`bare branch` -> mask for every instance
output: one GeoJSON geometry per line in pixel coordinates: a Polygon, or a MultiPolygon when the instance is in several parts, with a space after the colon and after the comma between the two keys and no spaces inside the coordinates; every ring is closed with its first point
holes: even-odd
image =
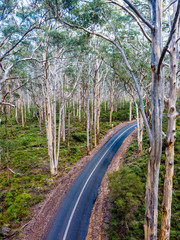
{"type": "Polygon", "coordinates": [[[3,40],[2,40],[0,44],[0,48],[3,46],[8,39],[13,33],[8,34],[3,40]]]}
{"type": "Polygon", "coordinates": [[[0,102],[0,105],[6,105],[16,108],[16,106],[10,103],[6,102],[0,102]]]}
{"type": "Polygon", "coordinates": [[[168,6],[166,6],[163,10],[164,13],[169,7],[170,9],[170,6],[174,4],[177,0],[172,1],[168,6]]]}
{"type": "Polygon", "coordinates": [[[24,39],[27,34],[35,29],[39,29],[41,27],[39,26],[35,26],[29,29],[29,30],[25,32],[23,36],[19,39],[19,41],[15,44],[7,51],[6,50],[6,54],[5,52],[1,58],[0,56],[0,62],[8,55],[9,55],[10,52],[18,45],[20,44],[18,43],[21,43],[23,39],[24,39]]]}
{"type": "Polygon", "coordinates": [[[127,0],[124,0],[125,3],[126,1],[126,3],[136,14],[152,31],[154,30],[154,26],[140,14],[134,5],[127,0]]]}
{"type": "Polygon", "coordinates": [[[178,38],[176,42],[177,45],[178,41],[180,41],[180,38],[178,38]]]}
{"type": "Polygon", "coordinates": [[[112,3],[120,7],[127,12],[132,16],[139,26],[143,34],[147,39],[149,42],[152,42],[152,39],[148,36],[139,20],[134,14],[134,13],[130,11],[130,10],[123,6],[119,3],[115,1],[110,1],[110,3],[112,3]]]}
{"type": "Polygon", "coordinates": [[[172,26],[168,40],[161,54],[161,56],[158,64],[157,71],[158,76],[160,73],[160,68],[165,55],[168,49],[169,44],[175,31],[176,31],[175,27],[179,17],[180,11],[180,0],[178,0],[178,4],[176,12],[172,26]]]}
{"type": "Polygon", "coordinates": [[[3,102],[4,101],[7,95],[10,94],[14,93],[15,92],[24,86],[28,83],[28,81],[18,87],[11,91],[5,92],[7,93],[3,96],[2,100],[3,98],[3,102]]]}
{"type": "Polygon", "coordinates": [[[2,84],[8,79],[7,76],[10,70],[18,63],[24,61],[28,61],[33,60],[38,62],[42,62],[35,58],[24,58],[22,59],[21,59],[17,61],[12,64],[5,70],[4,71],[4,76],[3,77],[0,81],[0,86],[2,84]]]}

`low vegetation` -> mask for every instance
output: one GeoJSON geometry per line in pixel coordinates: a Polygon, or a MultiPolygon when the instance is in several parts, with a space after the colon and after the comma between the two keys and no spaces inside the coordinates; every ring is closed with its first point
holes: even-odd
{"type": "MultiPolygon", "coordinates": [[[[125,157],[123,165],[118,172],[115,172],[109,175],[109,180],[110,198],[113,206],[112,211],[112,215],[107,232],[109,239],[114,240],[120,239],[123,240],[139,240],[144,239],[144,221],[145,203],[144,198],[145,194],[146,174],[147,170],[148,154],[148,148],[149,144],[147,135],[145,135],[143,141],[143,152],[140,154],[137,153],[137,143],[136,138],[129,147],[125,157]]],[[[174,176],[173,197],[172,210],[171,229],[171,233],[170,240],[178,240],[180,235],[180,226],[179,222],[180,216],[180,207],[179,203],[180,195],[180,176],[179,172],[180,166],[180,125],[178,121],[179,126],[177,126],[177,140],[175,146],[175,172],[174,176]]],[[[159,197],[159,217],[158,222],[160,228],[161,218],[161,207],[163,186],[165,163],[164,145],[162,155],[160,172],[159,189],[160,194],[159,197]]],[[[167,124],[165,120],[164,125],[164,130],[167,124]]]]}
{"type": "MultiPolygon", "coordinates": [[[[54,177],[50,175],[48,150],[47,147],[46,132],[44,124],[42,126],[42,130],[40,131],[36,117],[32,118],[32,114],[28,116],[24,129],[20,124],[16,124],[15,119],[13,119],[13,134],[11,137],[11,131],[10,122],[8,118],[8,140],[6,140],[4,120],[3,116],[0,128],[0,147],[1,145],[0,154],[0,215],[0,229],[5,226],[14,229],[18,229],[21,222],[30,220],[32,216],[29,213],[30,208],[41,201],[50,190],[55,187],[57,183],[57,179],[65,174],[71,169],[72,165],[76,163],[79,158],[86,154],[86,132],[83,123],[77,121],[79,119],[73,119],[70,126],[70,145],[68,150],[67,145],[67,141],[63,142],[61,140],[60,155],[58,169],[58,175],[54,177]]],[[[112,124],[108,123],[109,112],[102,112],[103,118],[100,119],[100,137],[102,138],[107,131],[107,130],[120,123],[120,121],[117,117],[117,112],[113,118],[112,124]]],[[[128,120],[128,113],[123,120],[128,120]]],[[[125,106],[127,113],[128,105],[127,103],[125,106]]],[[[58,126],[58,119],[57,121],[57,128],[58,126]]],[[[122,111],[126,111],[123,108],[122,111]]]]}

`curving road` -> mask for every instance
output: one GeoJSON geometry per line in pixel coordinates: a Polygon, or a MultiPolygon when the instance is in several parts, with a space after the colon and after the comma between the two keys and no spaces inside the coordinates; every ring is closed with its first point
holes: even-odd
{"type": "Polygon", "coordinates": [[[49,240],[85,240],[87,234],[90,216],[95,202],[98,190],[104,175],[113,157],[119,148],[126,137],[136,128],[137,124],[133,123],[125,127],[112,136],[104,145],[99,151],[91,160],[78,177],[73,184],[67,194],[62,205],[61,205],[56,217],[54,221],[51,229],[46,239],[49,240]]]}

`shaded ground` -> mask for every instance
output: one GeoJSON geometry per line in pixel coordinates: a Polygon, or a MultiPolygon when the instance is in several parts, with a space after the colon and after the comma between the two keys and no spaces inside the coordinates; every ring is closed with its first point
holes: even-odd
{"type": "MultiPolygon", "coordinates": [[[[105,143],[107,141],[111,138],[112,135],[122,128],[128,125],[130,122],[126,122],[117,126],[110,130],[108,132],[97,147],[91,151],[89,156],[86,156],[80,159],[65,176],[58,180],[58,184],[56,188],[52,192],[48,194],[44,201],[34,207],[33,212],[33,217],[31,221],[22,226],[21,230],[22,230],[23,237],[19,238],[16,236],[10,239],[16,240],[18,239],[27,240],[36,240],[45,239],[47,232],[50,227],[56,211],[63,200],[66,193],[71,185],[82,170],[105,143]]],[[[87,239],[104,239],[97,236],[102,235],[102,228],[107,220],[104,221],[103,218],[106,217],[106,212],[102,209],[106,209],[106,205],[105,205],[107,197],[107,188],[106,175],[101,185],[96,203],[93,212],[97,212],[97,215],[93,214],[91,218],[91,222],[87,239]]],[[[113,171],[117,169],[120,161],[120,157],[125,151],[132,137],[132,134],[123,144],[116,154],[113,160],[108,169],[108,171],[113,171]]]]}

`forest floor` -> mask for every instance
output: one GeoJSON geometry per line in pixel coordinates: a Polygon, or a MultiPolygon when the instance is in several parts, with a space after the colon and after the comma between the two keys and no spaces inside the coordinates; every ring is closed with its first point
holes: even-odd
{"type": "MultiPolygon", "coordinates": [[[[77,161],[72,168],[66,175],[61,178],[57,180],[57,184],[56,188],[46,195],[45,199],[40,203],[31,208],[30,213],[33,217],[29,222],[22,224],[21,230],[23,237],[13,236],[9,239],[13,240],[17,239],[28,240],[36,240],[45,239],[45,238],[54,218],[54,216],[59,206],[63,200],[66,193],[71,185],[82,170],[88,163],[90,160],[99,150],[112,136],[114,134],[119,130],[129,124],[129,122],[126,122],[119,125],[108,131],[104,138],[101,140],[99,145],[91,151],[89,155],[82,158],[77,161]]],[[[88,234],[88,239],[100,239],[93,236],[101,233],[102,229],[101,227],[106,223],[106,218],[103,224],[99,220],[99,229],[97,232],[97,223],[96,219],[99,218],[99,215],[102,216],[102,209],[104,209],[105,200],[107,195],[107,186],[106,175],[102,183],[95,206],[95,210],[93,210],[93,214],[91,218],[91,222],[90,227],[88,234]],[[95,213],[98,206],[98,210],[96,215],[94,215],[94,211],[95,213]]],[[[116,154],[110,166],[109,167],[108,172],[117,169],[124,153],[131,141],[135,133],[133,132],[124,142],[121,147],[116,154]]]]}

